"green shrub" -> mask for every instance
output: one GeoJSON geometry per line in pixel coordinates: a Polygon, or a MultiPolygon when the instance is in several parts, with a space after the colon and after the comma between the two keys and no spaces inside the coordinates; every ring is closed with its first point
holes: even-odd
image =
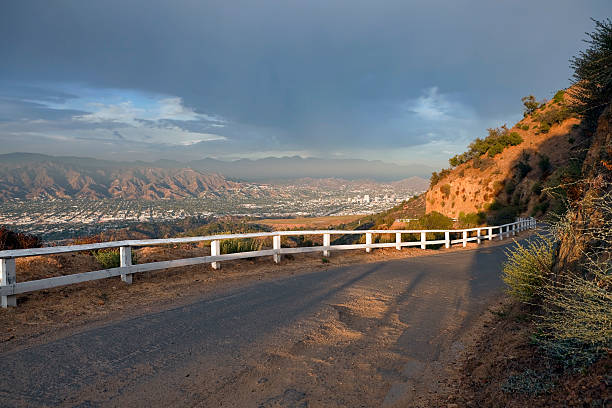
{"type": "Polygon", "coordinates": [[[521,373],[509,376],[501,386],[503,392],[511,394],[520,393],[535,396],[547,393],[554,387],[553,377],[547,372],[543,372],[539,373],[530,369],[526,369],[521,373]]]}
{"type": "Polygon", "coordinates": [[[549,157],[545,155],[540,155],[540,158],[538,162],[538,166],[542,172],[542,173],[546,174],[550,172],[552,166],[551,165],[549,157]]]}
{"type": "MultiPolygon", "coordinates": [[[[419,230],[445,230],[454,228],[452,219],[438,212],[433,211],[433,212],[428,213],[416,220],[411,221],[408,225],[408,229],[419,230]]],[[[427,233],[426,238],[429,240],[437,240],[444,239],[444,233],[427,233]]],[[[420,236],[412,234],[411,233],[408,240],[420,240],[420,236]]],[[[435,249],[441,247],[441,245],[430,245],[427,247],[435,249]]]]}
{"type": "Polygon", "coordinates": [[[516,165],[517,175],[518,179],[521,180],[525,178],[528,173],[532,170],[532,167],[525,161],[521,161],[516,165]]]}
{"type": "Polygon", "coordinates": [[[430,180],[430,188],[434,186],[441,180],[451,173],[451,169],[442,169],[439,173],[437,172],[433,172],[431,177],[430,180]]]}
{"type": "Polygon", "coordinates": [[[445,184],[440,187],[440,190],[444,195],[446,197],[450,196],[451,188],[450,184],[445,184]]]}
{"type": "Polygon", "coordinates": [[[572,112],[564,106],[552,106],[547,110],[536,115],[535,119],[541,123],[539,124],[547,124],[551,126],[555,124],[558,124],[569,118],[573,116],[572,112]]]}
{"type": "Polygon", "coordinates": [[[539,132],[544,133],[548,133],[550,130],[551,126],[549,123],[543,122],[542,122],[538,128],[539,132]]]}
{"type": "Polygon", "coordinates": [[[536,98],[532,95],[530,95],[525,97],[521,98],[522,103],[523,101],[524,109],[524,116],[527,116],[532,114],[533,113],[543,105],[537,101],[536,98]]]}
{"type": "MultiPolygon", "coordinates": [[[[109,249],[103,249],[92,251],[93,255],[99,264],[105,269],[115,268],[120,266],[120,253],[119,249],[115,248],[109,249]]],[[[136,254],[133,250],[131,251],[132,263],[133,265],[137,263],[137,258],[136,254]]]]}
{"type": "Polygon", "coordinates": [[[562,103],[564,98],[565,90],[558,90],[553,97],[552,101],[557,104],[562,103]]]}
{"type": "Polygon", "coordinates": [[[523,142],[522,137],[516,132],[510,132],[505,125],[498,128],[492,128],[488,129],[488,136],[484,139],[478,138],[471,143],[467,152],[455,156],[448,160],[452,167],[454,167],[472,160],[475,160],[486,153],[487,153],[489,157],[493,157],[503,151],[506,147],[518,145],[523,142]]]}
{"type": "Polygon", "coordinates": [[[485,224],[486,220],[486,215],[482,212],[465,214],[464,212],[460,212],[458,219],[460,226],[464,228],[470,228],[485,224]]]}
{"type": "Polygon", "coordinates": [[[520,243],[516,242],[515,247],[506,251],[507,259],[503,266],[502,278],[508,287],[508,293],[519,301],[528,303],[533,301],[535,297],[541,295],[541,290],[545,280],[551,271],[553,259],[553,242],[548,238],[540,236],[538,238],[531,240],[524,246],[520,243]]]}
{"type": "Polygon", "coordinates": [[[472,163],[473,168],[477,169],[484,170],[490,167],[494,164],[494,162],[491,158],[487,157],[482,158],[479,156],[475,156],[472,163]]]}
{"type": "Polygon", "coordinates": [[[543,303],[545,307],[545,311],[537,323],[540,332],[545,333],[547,338],[559,342],[572,342],[576,344],[587,344],[594,345],[601,349],[612,347],[612,293],[608,287],[612,274],[612,266],[608,265],[608,271],[597,271],[595,278],[588,278],[578,275],[569,276],[564,282],[555,282],[546,287],[543,293],[543,303]]]}
{"type": "Polygon", "coordinates": [[[257,251],[262,249],[263,245],[263,241],[250,238],[238,238],[232,239],[221,240],[220,243],[221,254],[227,254],[243,252],[257,251]]]}
{"type": "Polygon", "coordinates": [[[518,215],[520,210],[518,207],[511,205],[504,205],[497,201],[488,208],[494,212],[489,216],[488,222],[492,225],[499,225],[508,223],[513,222],[518,215]]]}

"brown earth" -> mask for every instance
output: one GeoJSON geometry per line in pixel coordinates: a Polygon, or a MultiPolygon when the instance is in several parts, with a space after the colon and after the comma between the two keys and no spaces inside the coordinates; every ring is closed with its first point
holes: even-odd
{"type": "Polygon", "coordinates": [[[298,218],[276,219],[259,219],[251,223],[261,225],[265,225],[277,230],[304,229],[319,229],[337,226],[355,221],[363,217],[363,215],[348,215],[344,216],[307,217],[298,218]]]}
{"type": "Polygon", "coordinates": [[[490,309],[473,333],[472,339],[455,363],[446,382],[452,384],[444,395],[438,395],[430,401],[430,406],[451,407],[501,407],[518,408],[527,407],[609,407],[612,402],[611,386],[612,352],[584,371],[561,370],[559,361],[553,360],[536,347],[530,340],[534,329],[527,321],[533,311],[527,306],[514,303],[510,298],[506,297],[496,306],[490,309]],[[522,393],[513,389],[504,391],[510,385],[509,380],[513,377],[525,380],[522,393]],[[544,386],[542,393],[528,393],[544,386]]]}

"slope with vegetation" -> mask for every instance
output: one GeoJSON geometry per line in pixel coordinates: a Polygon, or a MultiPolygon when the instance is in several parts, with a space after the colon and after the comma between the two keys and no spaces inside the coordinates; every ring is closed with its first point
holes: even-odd
{"type": "Polygon", "coordinates": [[[570,106],[572,101],[571,90],[561,90],[548,102],[537,102],[533,96],[523,98],[525,117],[510,129],[506,125],[488,130],[488,136],[483,139],[477,138],[465,153],[453,157],[448,161],[452,167],[433,174],[426,198],[427,212],[436,211],[452,217],[480,214],[479,218],[495,224],[511,221],[518,215],[539,216],[551,209],[560,210],[561,202],[546,193],[561,181],[575,180],[579,176],[581,159],[590,139],[590,134],[570,106]]]}
{"type": "MultiPolygon", "coordinates": [[[[498,315],[468,355],[456,393],[450,400],[470,406],[537,407],[561,406],[606,407],[611,405],[612,365],[612,20],[595,21],[596,28],[587,41],[589,48],[572,60],[575,82],[566,96],[559,94],[543,107],[532,98],[526,98],[526,118],[541,120],[538,130],[552,133],[569,119],[551,114],[551,108],[561,106],[580,121],[580,151],[563,151],[568,157],[571,171],[559,172],[553,161],[544,181],[548,195],[560,204],[556,211],[547,212],[548,232],[523,245],[517,244],[510,251],[502,273],[510,298],[504,308],[494,312],[498,315]]],[[[524,202],[532,202],[527,196],[524,202]]]]}

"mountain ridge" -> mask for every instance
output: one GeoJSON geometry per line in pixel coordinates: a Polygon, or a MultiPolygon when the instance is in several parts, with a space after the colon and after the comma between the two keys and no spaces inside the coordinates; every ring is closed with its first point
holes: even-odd
{"type": "Polygon", "coordinates": [[[14,152],[0,155],[0,162],[42,162],[52,160],[67,163],[84,165],[90,167],[115,166],[134,167],[179,168],[189,168],[208,173],[219,173],[226,177],[240,181],[263,182],[276,179],[319,178],[340,178],[349,180],[372,179],[379,181],[396,181],[415,176],[422,177],[427,177],[435,168],[422,165],[399,165],[378,160],[305,158],[298,156],[270,157],[259,159],[240,159],[228,161],[208,157],[202,159],[183,162],[162,159],[151,162],[139,160],[131,162],[72,156],[53,156],[37,153],[14,152]]]}
{"type": "MultiPolygon", "coordinates": [[[[163,166],[154,166],[146,162],[119,162],[70,156],[58,157],[28,153],[0,154],[0,200],[52,198],[79,198],[100,199],[111,198],[134,199],[178,199],[203,197],[209,195],[220,196],[239,195],[246,196],[272,193],[262,191],[262,184],[271,184],[233,180],[217,172],[208,171],[188,166],[184,167],[163,166]]],[[[276,184],[290,184],[314,187],[319,186],[330,187],[363,184],[383,184],[400,186],[418,191],[425,191],[427,180],[415,176],[410,178],[387,183],[383,183],[372,180],[347,180],[336,177],[326,178],[301,178],[297,179],[281,178],[276,184]]]]}

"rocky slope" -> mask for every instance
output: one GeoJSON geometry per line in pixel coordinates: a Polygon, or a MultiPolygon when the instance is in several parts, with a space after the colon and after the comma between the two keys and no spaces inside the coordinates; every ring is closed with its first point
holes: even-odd
{"type": "Polygon", "coordinates": [[[539,215],[547,210],[552,203],[546,191],[547,187],[554,185],[554,181],[566,177],[570,177],[576,171],[573,158],[582,153],[588,145],[589,135],[579,125],[580,121],[574,117],[565,118],[562,113],[566,110],[567,96],[561,92],[558,97],[548,102],[506,131],[520,135],[522,142],[514,146],[508,146],[497,155],[482,154],[441,173],[441,177],[428,191],[426,197],[426,212],[436,211],[451,217],[457,217],[462,213],[466,214],[483,212],[491,214],[503,206],[505,215],[509,218],[520,215],[539,215]]]}

